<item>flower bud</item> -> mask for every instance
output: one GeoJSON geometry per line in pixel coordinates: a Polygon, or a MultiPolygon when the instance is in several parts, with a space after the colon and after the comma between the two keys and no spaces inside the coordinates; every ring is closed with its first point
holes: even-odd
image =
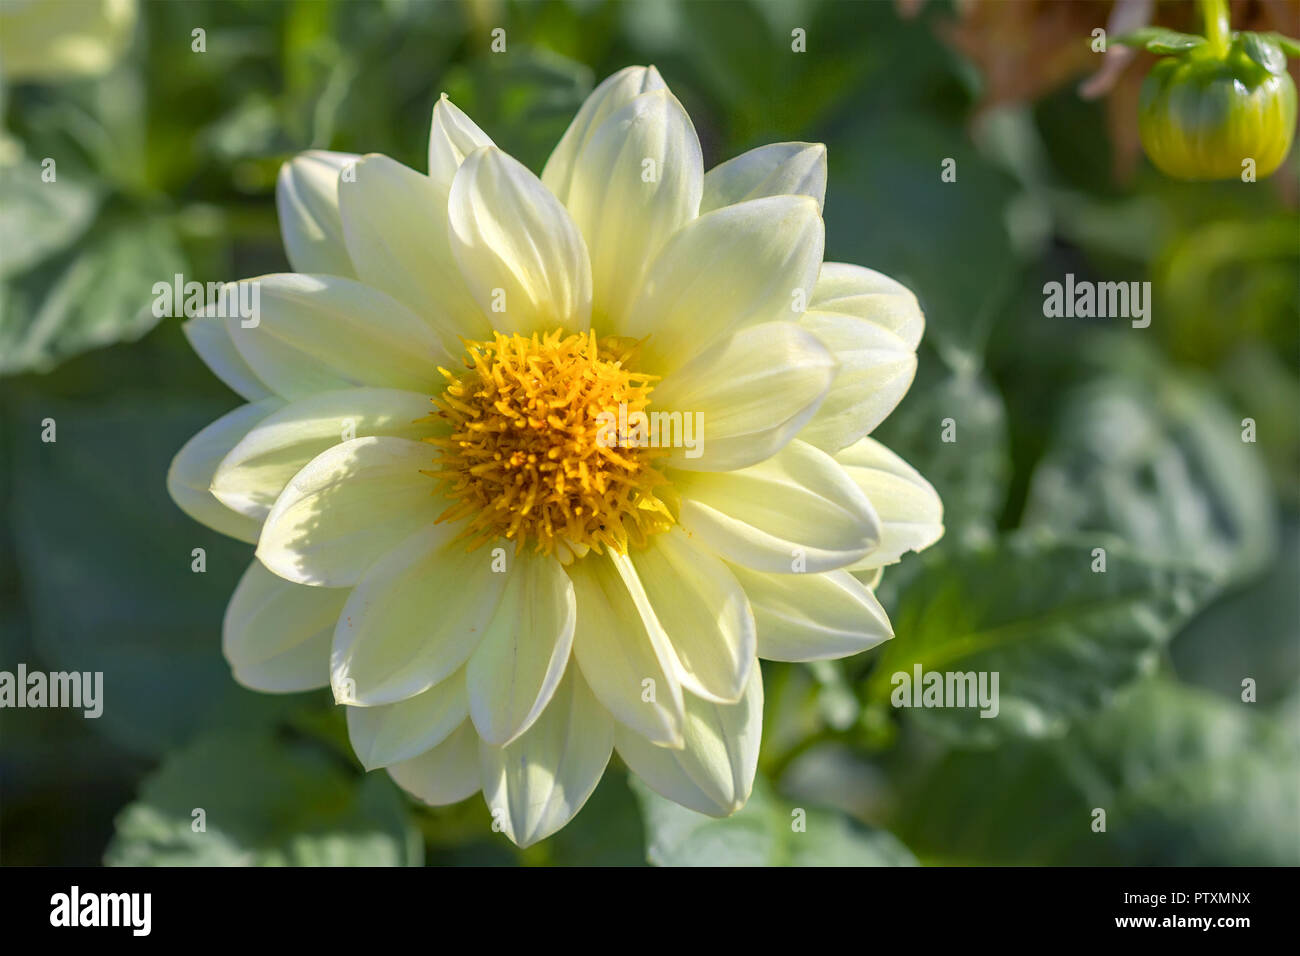
{"type": "Polygon", "coordinates": [[[1238,34],[1222,57],[1207,44],[1159,61],[1144,82],[1139,107],[1141,141],[1149,158],[1165,174],[1181,180],[1214,180],[1240,177],[1245,159],[1254,160],[1256,176],[1265,177],[1280,167],[1291,146],[1296,120],[1296,88],[1285,68],[1285,56],[1267,39],[1251,34],[1238,34]]]}

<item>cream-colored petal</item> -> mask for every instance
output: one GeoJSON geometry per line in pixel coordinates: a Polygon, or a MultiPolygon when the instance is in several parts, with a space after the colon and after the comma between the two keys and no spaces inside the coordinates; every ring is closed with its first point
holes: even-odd
{"type": "Polygon", "coordinates": [[[430,137],[428,148],[428,176],[445,196],[450,190],[456,172],[467,156],[477,148],[494,145],[490,137],[466,114],[452,103],[444,92],[432,112],[430,137]]]}
{"type": "Polygon", "coordinates": [[[337,701],[373,706],[407,699],[448,678],[470,658],[496,613],[507,575],[493,572],[491,548],[468,551],[464,540],[457,540],[460,525],[429,523],[383,556],[359,581],[339,620],[331,653],[331,682],[337,701]]]}
{"type": "Polygon", "coordinates": [[[228,508],[262,521],[287,484],[309,461],[336,444],[355,438],[374,436],[390,436],[418,440],[434,433],[435,426],[426,420],[434,410],[429,395],[393,389],[357,388],[316,394],[288,404],[256,424],[222,460],[212,479],[212,493],[228,508]]]}
{"type": "Polygon", "coordinates": [[[427,323],[450,353],[460,354],[459,336],[480,340],[490,335],[490,323],[469,292],[452,252],[447,229],[448,186],[380,154],[369,154],[355,165],[355,181],[340,184],[344,235],[360,280],[396,299],[427,323]]]}
{"type": "Polygon", "coordinates": [[[818,338],[834,356],[840,366],[825,399],[807,424],[799,433],[799,438],[832,453],[851,444],[876,428],[894,409],[910,387],[918,364],[915,353],[902,338],[885,328],[860,318],[836,313],[809,311],[800,318],[800,325],[818,338]]]}
{"type": "Polygon", "coordinates": [[[317,456],[293,477],[273,506],[262,529],[256,554],[270,570],[289,580],[316,586],[343,587],[355,584],[376,561],[417,530],[433,523],[445,507],[434,495],[436,481],[420,471],[429,468],[433,458],[429,444],[395,437],[365,437],[338,444],[317,456]]]}
{"type": "Polygon", "coordinates": [[[226,323],[238,352],[259,377],[280,396],[292,400],[320,392],[360,386],[392,387],[419,391],[431,388],[444,381],[437,368],[452,361],[433,330],[397,301],[375,289],[350,279],[321,275],[278,274],[240,282],[256,285],[260,306],[257,324],[246,328],[235,318],[226,323]]]}
{"type": "Polygon", "coordinates": [[[645,548],[631,553],[632,564],[672,650],[676,673],[686,691],[714,701],[735,703],[745,690],[756,655],[755,624],[743,589],[724,563],[678,528],[652,537],[645,548]]]}
{"type": "Polygon", "coordinates": [[[648,271],[631,310],[625,318],[611,317],[617,333],[644,340],[640,355],[641,368],[664,376],[703,350],[716,339],[759,323],[796,319],[802,312],[815,284],[823,250],[824,228],[816,202],[808,197],[782,196],[747,201],[702,215],[672,236],[648,271]]]}
{"type": "Polygon", "coordinates": [[[835,458],[872,503],[883,525],[879,545],[851,566],[851,570],[874,568],[897,562],[906,551],[920,551],[936,542],[943,534],[943,505],[937,493],[927,480],[897,455],[872,438],[862,438],[853,445],[839,452],[835,458]]]}
{"type": "Polygon", "coordinates": [[[878,325],[894,333],[915,350],[924,332],[924,317],[914,294],[900,283],[878,272],[852,264],[827,262],[822,264],[821,271],[808,306],[809,310],[838,313],[857,317],[878,325]]]}
{"type": "Polygon", "coordinates": [[[455,176],[448,203],[452,251],[474,299],[497,331],[529,334],[563,328],[576,331],[585,330],[590,322],[592,290],[591,273],[586,244],[568,212],[525,166],[495,147],[482,147],[468,156],[455,176]]]}
{"type": "Polygon", "coordinates": [[[815,200],[819,209],[823,208],[827,181],[826,147],[819,143],[786,142],[766,145],[753,149],[715,167],[705,175],[701,213],[751,199],[780,195],[805,195],[815,200]]]}
{"type": "Polygon", "coordinates": [[[718,704],[687,694],[684,728],[685,746],[678,751],[657,747],[623,727],[616,729],[616,748],[631,769],[659,794],[693,810],[717,817],[729,815],[744,806],[752,790],[761,740],[763,697],[761,669],[756,663],[751,670],[744,696],[735,704],[718,704]]]}
{"type": "Polygon", "coordinates": [[[544,184],[562,202],[567,202],[575,173],[577,158],[594,132],[606,118],[640,95],[654,90],[667,88],[662,78],[654,67],[630,66],[617,72],[606,79],[589,95],[548,159],[541,177],[544,184]]]}
{"type": "Polygon", "coordinates": [[[345,242],[339,207],[339,180],[341,172],[360,158],[357,154],[311,150],[298,155],[282,165],[276,184],[276,203],[282,237],[291,267],[295,272],[329,274],[352,278],[357,277],[345,242]]]}
{"type": "Polygon", "coordinates": [[[231,510],[219,501],[210,490],[214,474],[221,461],[249,430],[285,404],[278,398],[269,398],[238,407],[201,430],[186,443],[172,460],[167,477],[167,489],[174,502],[191,518],[217,531],[246,542],[256,542],[262,522],[231,510]]]}
{"type": "Polygon", "coordinates": [[[747,467],[774,455],[810,421],[836,375],[836,361],[817,338],[791,321],[755,325],[719,342],[655,386],[650,412],[662,414],[660,420],[660,444],[668,444],[670,430],[674,446],[662,462],[675,468],[704,471],[725,471],[747,467]]]}
{"type": "Polygon", "coordinates": [[[666,88],[640,95],[607,117],[593,133],[577,157],[573,180],[566,205],[585,238],[591,261],[593,289],[593,321],[598,329],[614,327],[609,318],[626,314],[647,268],[669,237],[698,214],[703,179],[702,156],[696,132],[684,108],[666,88]]]}
{"type": "Polygon", "coordinates": [[[651,740],[669,746],[680,746],[683,695],[673,652],[628,558],[611,552],[604,555],[592,553],[565,568],[574,585],[578,613],[574,641],[574,654],[588,686],[614,718],[651,740]]]}
{"type": "Polygon", "coordinates": [[[556,832],[577,814],[596,787],[612,754],[614,722],[589,690],[577,668],[570,668],[544,711],[524,734],[503,748],[480,744],[481,779],[485,801],[507,836],[518,845],[525,848],[556,832]]]}
{"type": "Polygon", "coordinates": [[[845,657],[871,648],[894,636],[887,615],[870,589],[846,571],[839,570],[818,574],[770,574],[732,565],[731,570],[744,589],[753,611],[757,629],[757,653],[760,658],[781,661],[807,661],[845,657]]]}
{"type": "Polygon", "coordinates": [[[235,347],[225,320],[208,316],[198,316],[182,323],[182,329],[192,347],[212,372],[233,390],[251,403],[273,396],[273,392],[260,380],[235,347]]]}
{"type": "Polygon", "coordinates": [[[776,573],[820,572],[849,565],[867,555],[877,544],[881,536],[880,522],[868,499],[840,465],[827,454],[796,439],[770,459],[745,469],[724,473],[674,472],[674,482],[682,497],[680,520],[683,529],[732,563],[776,573]]]}
{"type": "MultiPolygon", "coordinates": [[[[349,705],[346,709],[349,737],[356,755],[367,770],[389,766],[415,757],[439,745],[467,720],[468,706],[465,675],[463,669],[417,695],[391,704],[370,707],[349,705]]],[[[324,664],[325,684],[329,683],[328,646],[324,664]]]]}
{"type": "Polygon", "coordinates": [[[388,766],[386,771],[398,785],[426,804],[437,806],[458,803],[480,790],[479,741],[471,723],[467,720],[437,746],[416,757],[388,766]]]}
{"type": "Polygon", "coordinates": [[[227,606],[223,624],[222,647],[237,682],[263,692],[293,692],[309,690],[329,685],[329,650],[337,619],[349,595],[346,589],[316,588],[290,583],[267,570],[259,561],[253,560],[243,574],[227,606]]]}
{"type": "Polygon", "coordinates": [[[528,729],[551,700],[568,664],[576,621],[576,600],[572,583],[556,558],[527,551],[509,557],[501,600],[467,666],[470,714],[482,741],[493,746],[506,745],[528,729]]]}

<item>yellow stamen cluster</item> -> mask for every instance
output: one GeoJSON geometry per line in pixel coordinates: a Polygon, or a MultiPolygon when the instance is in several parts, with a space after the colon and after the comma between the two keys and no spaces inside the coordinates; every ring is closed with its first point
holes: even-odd
{"type": "Polygon", "coordinates": [[[617,423],[621,404],[629,414],[645,410],[655,377],[631,371],[626,365],[635,350],[622,339],[597,340],[595,333],[569,334],[559,330],[529,337],[496,333],[491,341],[467,342],[466,371],[458,374],[440,368],[449,383],[443,394],[433,399],[439,410],[436,417],[451,424],[450,436],[425,439],[442,449],[431,474],[441,480],[443,493],[456,501],[438,520],[470,519],[465,532],[472,549],[499,537],[515,541],[517,552],[531,541],[539,553],[583,553],[587,547],[623,552],[673,524],[671,514],[654,490],[666,481],[650,464],[659,449],[627,447],[611,439],[608,412],[617,423]]]}

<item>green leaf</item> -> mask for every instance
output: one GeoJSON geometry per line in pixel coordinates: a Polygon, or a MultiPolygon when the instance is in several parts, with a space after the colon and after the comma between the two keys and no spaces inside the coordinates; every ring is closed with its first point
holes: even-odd
{"type": "Polygon", "coordinates": [[[828,151],[830,200],[825,206],[828,258],[860,264],[898,279],[917,295],[926,316],[926,339],[952,365],[982,356],[991,324],[1002,304],[1016,288],[1020,269],[1004,216],[990,212],[1003,209],[1018,192],[1013,179],[981,156],[959,126],[942,123],[921,113],[895,118],[874,113],[862,114],[828,151]],[[956,182],[941,182],[943,160],[953,159],[956,182]],[[918,223],[943,224],[942,228],[918,229],[918,223]]]}
{"type": "Polygon", "coordinates": [[[1286,71],[1287,58],[1280,44],[1271,35],[1246,32],[1242,32],[1237,38],[1244,53],[1252,60],[1271,74],[1280,74],[1286,71]]]}
{"type": "Polygon", "coordinates": [[[1146,559],[1103,534],[1060,540],[1041,535],[1018,534],[1005,538],[993,547],[947,556],[928,557],[900,594],[892,619],[896,636],[885,644],[868,681],[868,697],[879,706],[891,701],[896,688],[911,688],[893,677],[904,673],[913,684],[917,665],[925,672],[988,674],[985,691],[992,692],[992,674],[997,676],[996,715],[982,718],[981,711],[994,712],[994,706],[899,707],[909,719],[942,736],[969,744],[988,745],[1008,737],[1061,735],[1073,721],[1103,707],[1119,689],[1153,670],[1163,645],[1199,605],[1209,587],[1209,579],[1196,569],[1146,559]],[[1105,547],[1105,572],[1093,571],[1097,547],[1105,547]]]}
{"type": "Polygon", "coordinates": [[[278,740],[262,734],[219,734],[200,738],[183,750],[172,755],[142,785],[139,798],[118,815],[115,834],[104,856],[107,865],[212,866],[280,865],[376,866],[421,865],[423,849],[418,832],[408,819],[404,798],[385,773],[372,773],[360,779],[326,750],[307,742],[278,740]]]}
{"type": "Polygon", "coordinates": [[[0,163],[0,278],[5,278],[22,272],[67,247],[86,231],[101,201],[99,190],[84,182],[58,175],[58,166],[54,167],[55,181],[46,183],[42,177],[44,166],[25,158],[11,164],[0,163]]]}
{"type": "Polygon", "coordinates": [[[1254,444],[1242,442],[1242,425],[1206,386],[1171,373],[1134,366],[1081,387],[1070,398],[1052,445],[1032,478],[1023,524],[1065,534],[1084,529],[1112,532],[1146,555],[1195,563],[1222,581],[1242,580],[1262,568],[1277,547],[1268,476],[1254,444]]]}
{"type": "Polygon", "coordinates": [[[1296,582],[1300,580],[1300,522],[1292,515],[1285,524],[1277,556],[1264,573],[1250,583],[1227,591],[1191,621],[1171,645],[1171,657],[1175,672],[1183,681],[1218,693],[1229,700],[1240,700],[1243,678],[1255,680],[1258,705],[1269,710],[1282,706],[1284,700],[1300,690],[1300,641],[1297,636],[1296,582]]]}
{"type": "Polygon", "coordinates": [[[1059,865],[1183,866],[1300,865],[1300,752],[1294,736],[1247,704],[1224,702],[1208,694],[1159,680],[1144,684],[1095,720],[1081,723],[1062,741],[1009,743],[993,752],[950,751],[921,768],[916,754],[905,758],[915,772],[897,793],[891,825],[926,859],[954,863],[1059,865]],[[1105,810],[1105,832],[1093,832],[1094,810],[1105,810]]]}
{"type": "Polygon", "coordinates": [[[156,281],[170,281],[174,274],[184,272],[184,261],[173,231],[163,220],[132,218],[117,219],[97,227],[46,288],[41,289],[39,305],[33,302],[35,295],[7,295],[0,299],[0,375],[32,370],[46,370],[59,361],[86,350],[118,342],[136,340],[160,321],[151,311],[151,288],[156,281]]]}
{"type": "Polygon", "coordinates": [[[254,728],[310,700],[301,696],[258,694],[235,685],[220,648],[223,611],[238,579],[252,557],[252,546],[223,536],[193,521],[172,502],[165,488],[167,465],[186,440],[234,404],[143,396],[86,402],[34,396],[6,408],[6,454],[12,454],[12,490],[5,522],[12,528],[33,644],[48,669],[103,672],[103,716],[86,724],[134,753],[159,755],[207,728],[254,728]],[[206,571],[192,571],[194,548],[204,548],[206,571]],[[43,420],[54,420],[56,442],[42,442],[43,420]]]}
{"type": "Polygon", "coordinates": [[[760,777],[746,806],[729,817],[719,819],[696,813],[656,794],[638,779],[630,778],[632,788],[640,802],[645,823],[648,861],[658,866],[904,866],[916,863],[909,850],[887,831],[871,829],[839,812],[791,805],[773,793],[760,777]]]}
{"type": "Polygon", "coordinates": [[[1161,27],[1144,27],[1119,37],[1113,38],[1111,42],[1145,49],[1150,52],[1164,55],[1185,53],[1206,44],[1205,37],[1193,34],[1182,33],[1161,27]]]}

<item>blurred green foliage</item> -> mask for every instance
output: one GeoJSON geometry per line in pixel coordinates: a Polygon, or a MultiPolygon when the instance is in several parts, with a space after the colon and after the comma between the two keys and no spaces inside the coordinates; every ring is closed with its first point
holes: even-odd
{"type": "Polygon", "coordinates": [[[3,863],[692,864],[1118,863],[1300,863],[1300,596],[1300,233],[1294,156],[1270,183],[1183,185],[1146,168],[1129,184],[1114,180],[1102,106],[1063,90],[1037,104],[976,115],[980,79],[935,36],[951,7],[933,2],[918,19],[900,20],[892,3],[551,0],[546,2],[231,2],[144,3],[126,57],[105,76],[0,86],[0,509],[0,665],[104,671],[110,705],[98,721],[54,711],[0,711],[3,863]],[[279,164],[306,147],[383,153],[422,169],[430,108],[444,90],[501,144],[537,171],[592,84],[625,64],[654,62],[694,118],[709,166],[763,142],[796,139],[828,143],[827,258],[877,267],[915,289],[929,320],[916,385],[877,435],[933,481],[945,500],[948,534],[934,550],[889,569],[878,589],[899,636],[871,655],[814,666],[767,664],[764,745],[754,799],[734,818],[714,822],[665,802],[613,767],[584,811],[558,835],[522,853],[493,831],[480,799],[437,810],[412,807],[382,774],[362,775],[327,693],[273,697],[238,688],[220,655],[220,615],[250,550],[188,520],[162,487],[169,459],[190,434],[238,402],[189,351],[176,322],[149,314],[150,285],[177,272],[204,283],[284,270],[272,195],[279,164]],[[888,706],[889,674],[914,666],[1000,670],[1005,720],[888,706]],[[1155,301],[1149,330],[1115,320],[1044,318],[1041,287],[1070,273],[1099,280],[1152,281],[1155,301]],[[46,157],[57,158],[59,189],[31,188],[46,157]],[[209,839],[195,839],[191,809],[207,807],[209,839]],[[508,52],[490,54],[488,30],[506,27],[508,52]],[[1107,574],[1090,573],[1094,547],[1108,549],[1107,574]],[[194,547],[207,549],[207,573],[189,571],[194,547]],[[808,53],[790,52],[793,28],[806,30],[808,53]],[[39,441],[45,418],[57,421],[57,444],[39,441]],[[957,421],[957,442],[939,441],[944,418],[957,421]],[[1096,807],[1108,809],[1107,833],[1090,829],[1096,807]],[[1257,681],[1257,703],[1242,702],[1242,679],[1257,681]],[[939,180],[945,158],[956,159],[957,182],[939,180]],[[1255,420],[1258,442],[1241,441],[1242,419],[1255,420]],[[193,52],[193,29],[206,30],[206,53],[193,52]]]}

